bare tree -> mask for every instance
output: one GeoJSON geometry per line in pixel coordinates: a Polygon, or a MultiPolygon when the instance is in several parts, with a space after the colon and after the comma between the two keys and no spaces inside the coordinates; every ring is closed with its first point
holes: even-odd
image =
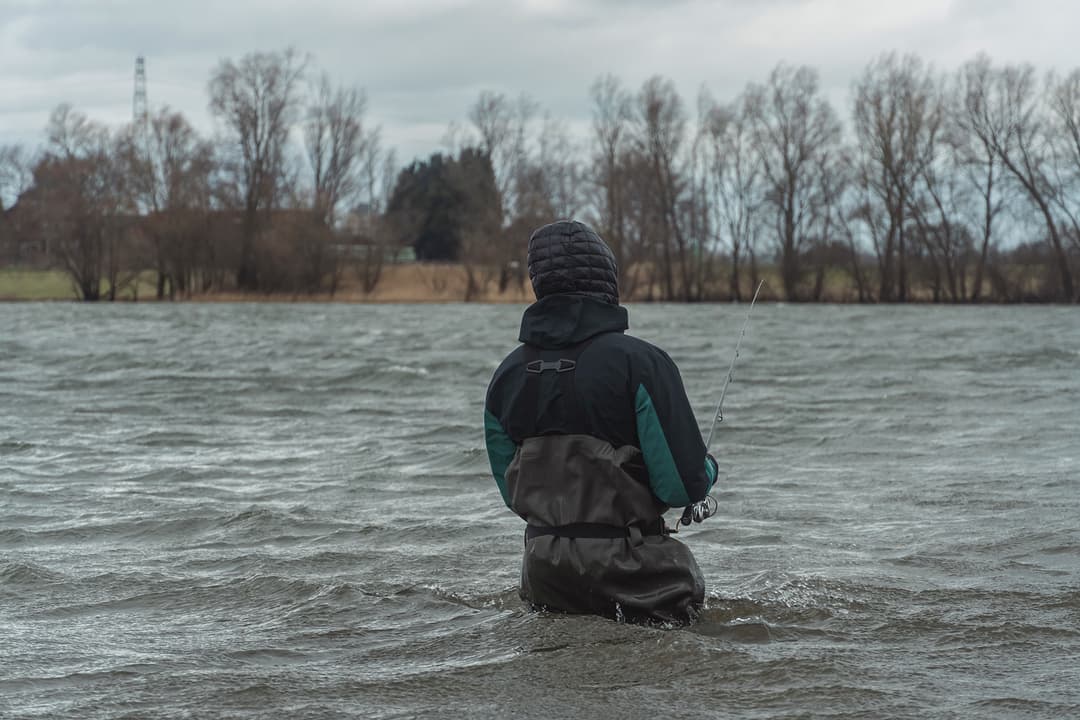
{"type": "Polygon", "coordinates": [[[87,301],[103,299],[103,279],[107,282],[104,288],[104,297],[114,301],[122,283],[120,275],[125,243],[135,211],[126,175],[118,158],[122,155],[119,144],[123,139],[113,137],[106,128],[90,121],[67,105],[60,105],[49,117],[47,150],[34,168],[33,208],[38,232],[51,241],[70,276],[77,297],[87,301]]]}
{"type": "Polygon", "coordinates": [[[578,144],[572,137],[565,123],[545,113],[538,138],[538,150],[535,164],[542,183],[541,190],[550,218],[573,218],[583,206],[579,189],[584,173],[581,161],[582,152],[578,144]]]}
{"type": "Polygon", "coordinates": [[[950,151],[952,145],[942,144],[941,150],[921,164],[916,184],[907,200],[911,216],[931,264],[933,300],[939,302],[945,292],[951,302],[963,302],[966,298],[967,265],[972,249],[972,236],[964,219],[964,209],[969,203],[969,187],[963,180],[956,158],[950,151]]]}
{"type": "Polygon", "coordinates": [[[966,133],[951,120],[957,114],[947,112],[945,85],[926,75],[920,92],[907,97],[907,102],[914,107],[904,110],[907,115],[918,114],[922,131],[915,137],[916,150],[911,156],[914,174],[913,184],[903,192],[907,211],[929,263],[933,300],[938,303],[946,296],[953,303],[966,300],[967,265],[972,251],[972,236],[966,224],[965,210],[970,204],[970,185],[965,181],[961,171],[964,161],[966,133]]]}
{"type": "Polygon", "coordinates": [[[393,150],[383,150],[378,130],[370,136],[360,160],[359,186],[363,205],[357,207],[357,220],[360,224],[359,230],[368,240],[357,259],[357,267],[363,291],[368,294],[374,290],[381,278],[384,265],[388,254],[397,250],[391,246],[392,232],[388,225],[386,215],[389,199],[393,190],[397,169],[396,155],[393,150]]]}
{"type": "Polygon", "coordinates": [[[654,76],[645,81],[635,100],[634,129],[633,139],[635,151],[647,164],[649,190],[643,199],[652,206],[658,230],[656,255],[659,260],[665,299],[693,300],[695,292],[690,243],[680,211],[687,187],[687,179],[684,174],[686,160],[684,147],[687,134],[687,119],[684,104],[671,80],[654,76]]]}
{"type": "Polygon", "coordinates": [[[667,286],[662,281],[665,266],[664,251],[667,228],[666,222],[659,215],[655,196],[654,169],[651,161],[633,144],[625,149],[619,161],[621,168],[620,181],[625,187],[626,248],[624,253],[633,259],[632,272],[626,295],[631,296],[640,289],[643,282],[645,287],[644,298],[649,301],[668,298],[667,286]]]}
{"type": "Polygon", "coordinates": [[[1052,150],[1048,133],[1047,113],[1036,84],[1034,69],[1028,65],[1011,65],[993,71],[988,100],[977,108],[978,113],[968,119],[980,136],[987,138],[1009,176],[1021,189],[1043,219],[1051,251],[1056,261],[1062,296],[1071,301],[1076,299],[1072,275],[1055,214],[1054,194],[1057,190],[1052,180],[1052,150]]]}
{"type": "Polygon", "coordinates": [[[833,233],[844,226],[841,220],[844,212],[843,203],[846,195],[849,179],[847,172],[849,151],[838,145],[824,147],[816,158],[817,187],[811,203],[811,217],[808,225],[816,231],[811,237],[809,252],[814,265],[814,280],[811,296],[812,301],[819,302],[824,298],[826,275],[829,267],[846,254],[843,244],[833,240],[833,233]]]}
{"type": "Polygon", "coordinates": [[[599,191],[595,204],[599,229],[611,246],[618,266],[620,286],[627,295],[632,294],[636,284],[636,274],[640,266],[639,259],[631,251],[628,226],[627,169],[624,161],[628,148],[632,107],[632,97],[612,74],[596,79],[590,89],[593,105],[592,117],[593,145],[592,181],[599,191]]]}
{"type": "Polygon", "coordinates": [[[759,154],[754,150],[746,98],[742,96],[730,105],[719,105],[710,98],[705,98],[700,129],[704,135],[708,152],[709,188],[712,198],[713,225],[718,235],[726,239],[731,259],[731,269],[729,279],[729,294],[732,299],[741,300],[740,266],[743,253],[751,253],[761,223],[762,189],[762,170],[759,154]]]}
{"type": "Polygon", "coordinates": [[[1054,158],[1053,165],[1057,189],[1051,196],[1056,206],[1068,221],[1071,230],[1069,234],[1075,250],[1080,250],[1080,69],[1076,69],[1059,79],[1050,75],[1047,89],[1050,112],[1050,129],[1051,146],[1054,158]]]}
{"type": "MultiPolygon", "coordinates": [[[[547,214],[546,210],[538,207],[538,200],[543,200],[543,193],[536,191],[542,188],[544,179],[531,159],[529,131],[538,110],[537,102],[523,93],[515,102],[500,92],[483,91],[469,110],[468,117],[477,136],[475,144],[489,159],[494,170],[496,187],[501,205],[501,230],[493,239],[484,234],[485,241],[494,243],[494,255],[488,260],[499,267],[499,291],[504,292],[514,277],[520,277],[519,240],[516,236],[523,224],[531,226],[541,213],[547,214]]],[[[467,149],[463,147],[458,149],[459,154],[467,149]]]]}
{"type": "Polygon", "coordinates": [[[328,75],[324,73],[314,87],[304,126],[305,147],[312,176],[312,209],[315,221],[324,231],[309,234],[309,244],[299,249],[310,270],[308,277],[310,291],[322,289],[325,277],[329,277],[331,296],[337,291],[343,266],[332,246],[343,204],[349,206],[354,217],[353,225],[364,224],[352,230],[365,234],[364,244],[352,245],[363,256],[364,286],[367,293],[373,288],[381,269],[381,250],[377,254],[372,244],[374,238],[365,235],[372,230],[370,197],[365,197],[364,188],[371,189],[371,170],[364,165],[372,163],[379,152],[378,144],[379,130],[365,128],[366,97],[361,89],[344,87],[333,88],[328,75]],[[366,272],[374,269],[374,278],[366,272]]]}
{"type": "Polygon", "coordinates": [[[503,293],[512,284],[521,287],[525,282],[525,266],[522,260],[523,241],[535,228],[559,218],[572,218],[583,205],[579,187],[584,171],[577,144],[572,138],[565,124],[546,113],[535,140],[536,150],[520,157],[512,196],[515,209],[512,215],[503,218],[506,223],[494,241],[499,252],[494,260],[500,266],[498,290],[503,293]]]}
{"type": "Polygon", "coordinates": [[[54,108],[50,116],[46,130],[48,151],[56,157],[72,158],[87,154],[99,149],[108,135],[107,128],[90,120],[85,114],[74,109],[70,104],[63,103],[54,108]]]}
{"type": "Polygon", "coordinates": [[[298,89],[306,64],[292,48],[279,52],[259,52],[246,55],[237,62],[222,60],[213,72],[209,85],[210,111],[224,123],[229,133],[229,153],[236,192],[241,201],[242,213],[241,243],[236,273],[238,287],[246,290],[257,289],[258,283],[255,244],[263,215],[276,206],[282,195],[286,170],[286,147],[290,130],[294,123],[299,100],[298,89]]]}
{"type": "Polygon", "coordinates": [[[993,248],[995,221],[1006,203],[1005,186],[1001,181],[1002,167],[986,122],[982,120],[991,116],[988,105],[992,100],[993,86],[993,70],[988,56],[981,55],[966,63],[956,73],[952,95],[956,98],[951,111],[953,130],[951,137],[954,161],[959,164],[969,185],[978,196],[978,203],[971,203],[976,219],[971,223],[979,228],[979,250],[970,296],[972,303],[981,300],[988,259],[993,248]]]}
{"type": "Polygon", "coordinates": [[[840,142],[841,127],[833,109],[821,94],[816,71],[806,66],[796,68],[782,64],[774,69],[765,85],[751,84],[746,90],[747,109],[752,122],[754,142],[762,164],[766,204],[771,208],[774,218],[782,283],[786,298],[793,300],[799,299],[798,288],[802,273],[802,256],[815,229],[812,225],[823,217],[815,213],[813,204],[820,187],[822,168],[829,166],[822,157],[833,152],[840,142]]]}
{"type": "Polygon", "coordinates": [[[483,90],[469,110],[468,117],[478,137],[477,146],[490,157],[503,210],[503,224],[509,224],[519,212],[519,198],[521,191],[522,175],[526,170],[529,159],[529,128],[538,111],[538,104],[527,95],[522,95],[515,101],[500,93],[483,90]]]}
{"type": "Polygon", "coordinates": [[[133,134],[126,148],[126,167],[138,204],[147,213],[142,225],[152,247],[147,261],[157,272],[157,297],[174,299],[177,292],[190,295],[194,288],[196,271],[206,272],[206,230],[212,203],[212,180],[216,167],[212,145],[200,136],[181,113],[163,107],[150,116],[146,135],[133,134]]]}
{"type": "Polygon", "coordinates": [[[318,220],[328,227],[334,227],[340,203],[353,197],[360,186],[359,170],[364,156],[375,135],[364,127],[366,96],[361,89],[344,87],[333,88],[328,75],[323,73],[313,90],[304,125],[305,146],[313,177],[314,211],[318,220]]]}
{"type": "Polygon", "coordinates": [[[905,230],[908,210],[920,170],[927,162],[926,157],[933,149],[929,127],[938,120],[932,71],[913,55],[901,57],[889,52],[871,63],[855,84],[853,113],[860,181],[866,184],[866,201],[881,205],[887,224],[875,247],[879,260],[879,299],[883,301],[907,301],[909,294],[905,230]]]}
{"type": "Polygon", "coordinates": [[[837,215],[838,228],[842,235],[847,246],[852,278],[855,282],[858,302],[862,303],[871,302],[871,293],[862,267],[859,244],[857,240],[859,234],[855,228],[857,222],[865,218],[872,233],[876,231],[877,225],[873,211],[865,196],[865,185],[858,181],[858,169],[853,158],[853,151],[849,148],[839,159],[837,172],[842,174],[842,189],[839,195],[839,211],[837,215]]]}

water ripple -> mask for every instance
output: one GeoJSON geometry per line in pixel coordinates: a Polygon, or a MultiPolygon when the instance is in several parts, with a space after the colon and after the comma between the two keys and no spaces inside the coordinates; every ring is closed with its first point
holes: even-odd
{"type": "MultiPolygon", "coordinates": [[[[0,715],[7,717],[265,717],[269,711],[284,717],[648,717],[677,712],[734,717],[1067,717],[1080,709],[1080,530],[1075,429],[1080,423],[1080,320],[1072,308],[953,308],[760,306],[746,337],[714,451],[721,461],[717,517],[680,535],[694,550],[709,582],[707,609],[690,628],[638,627],[592,618],[528,612],[517,597],[522,523],[502,506],[489,475],[481,424],[484,387],[500,357],[514,346],[521,308],[504,306],[170,305],[85,306],[0,304],[0,648],[0,715]]],[[[700,421],[710,419],[746,306],[649,306],[631,308],[631,331],[666,348],[678,363],[700,421]]]]}

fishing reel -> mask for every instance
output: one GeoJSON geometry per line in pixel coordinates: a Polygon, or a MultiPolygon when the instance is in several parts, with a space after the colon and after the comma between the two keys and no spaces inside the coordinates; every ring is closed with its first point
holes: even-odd
{"type": "Polygon", "coordinates": [[[682,515],[677,524],[677,525],[688,526],[693,522],[698,523],[716,514],[718,510],[718,502],[711,496],[706,496],[703,500],[689,505],[685,507],[682,515]]]}

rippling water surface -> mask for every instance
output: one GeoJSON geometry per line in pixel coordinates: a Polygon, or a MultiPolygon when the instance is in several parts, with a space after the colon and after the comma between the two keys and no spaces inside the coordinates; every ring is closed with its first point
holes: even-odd
{"type": "MultiPolygon", "coordinates": [[[[691,629],[645,628],[596,619],[525,612],[516,594],[523,525],[503,507],[488,471],[482,441],[482,398],[490,373],[514,343],[521,308],[489,306],[189,305],[0,305],[0,716],[21,718],[252,717],[654,718],[661,717],[1078,717],[1080,702],[1080,315],[1075,308],[987,308],[759,306],[755,311],[714,450],[721,460],[720,515],[684,533],[708,578],[708,610],[691,629]]],[[[631,308],[631,332],[664,346],[678,363],[703,427],[707,425],[746,310],[740,306],[639,306],[631,308]]]]}

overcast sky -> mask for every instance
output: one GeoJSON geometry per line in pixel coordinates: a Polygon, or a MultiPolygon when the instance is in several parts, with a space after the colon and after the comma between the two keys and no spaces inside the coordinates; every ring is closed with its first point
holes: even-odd
{"type": "Polygon", "coordinates": [[[103,123],[118,124],[131,118],[134,57],[145,54],[150,107],[166,104],[182,111],[207,134],[215,129],[207,110],[206,83],[219,59],[292,46],[312,56],[312,66],[367,89],[371,120],[383,126],[384,137],[404,161],[439,149],[450,121],[464,121],[468,104],[484,89],[532,95],[544,109],[580,128],[588,127],[588,87],[597,76],[611,72],[635,89],[651,74],[672,77],[690,106],[702,84],[721,100],[736,95],[748,81],[761,81],[778,61],[813,65],[842,116],[847,117],[848,87],[867,62],[886,50],[913,52],[941,68],[952,68],[983,50],[996,61],[1029,62],[1043,69],[1070,70],[1080,65],[1080,2],[1073,0],[418,0],[262,0],[160,2],[155,0],[0,0],[0,143],[39,143],[50,109],[65,101],[103,123]]]}

